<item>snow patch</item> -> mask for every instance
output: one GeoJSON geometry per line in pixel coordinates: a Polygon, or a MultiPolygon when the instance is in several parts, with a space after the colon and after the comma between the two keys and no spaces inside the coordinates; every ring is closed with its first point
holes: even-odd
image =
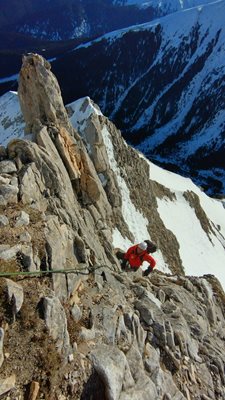
{"type": "Polygon", "coordinates": [[[225,257],[224,247],[216,236],[211,237],[211,241],[204,230],[203,230],[199,220],[196,215],[194,210],[185,199],[182,194],[183,193],[176,192],[176,200],[172,201],[165,199],[157,199],[159,214],[167,229],[173,232],[177,239],[179,244],[179,252],[186,275],[197,275],[201,276],[205,274],[214,274],[219,280],[225,289],[225,277],[224,273],[225,257]]]}
{"type": "MultiPolygon", "coordinates": [[[[122,206],[122,213],[125,221],[130,231],[134,237],[134,242],[138,242],[137,243],[149,238],[149,234],[147,228],[148,224],[148,220],[142,215],[142,213],[137,210],[133,204],[130,198],[130,194],[129,190],[125,181],[120,174],[120,170],[117,165],[114,154],[114,149],[112,143],[110,133],[105,125],[102,130],[102,134],[108,157],[110,166],[116,175],[119,188],[121,192],[122,206]]],[[[114,246],[117,244],[113,242],[114,246]]]]}
{"type": "Polygon", "coordinates": [[[84,130],[85,128],[87,119],[93,114],[98,115],[102,115],[101,111],[100,110],[97,105],[94,104],[89,97],[83,97],[67,105],[66,107],[69,111],[69,113],[72,109],[72,114],[70,117],[70,121],[75,128],[80,131],[84,130]]]}
{"type": "Polygon", "coordinates": [[[22,116],[18,99],[18,96],[16,92],[8,92],[0,97],[0,145],[5,146],[13,139],[18,138],[24,138],[24,130],[25,124],[22,116]]]}

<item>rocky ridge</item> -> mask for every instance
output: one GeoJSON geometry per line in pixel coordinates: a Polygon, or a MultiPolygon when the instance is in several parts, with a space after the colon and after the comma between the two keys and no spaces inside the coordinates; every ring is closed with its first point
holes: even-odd
{"type": "MultiPolygon", "coordinates": [[[[32,277],[8,276],[0,279],[0,368],[0,394],[8,399],[100,399],[104,400],[147,399],[158,400],[181,399],[223,399],[225,394],[224,373],[225,354],[223,350],[224,338],[224,293],[218,281],[212,275],[201,278],[184,276],[177,238],[164,225],[157,208],[157,199],[164,196],[171,200],[175,195],[159,183],[149,180],[149,164],[134,150],[126,146],[119,132],[98,110],[84,121],[84,112],[94,106],[87,98],[80,103],[80,118],[76,117],[76,131],[67,116],[75,117],[73,107],[64,108],[58,84],[47,62],[38,55],[30,55],[24,58],[20,75],[19,96],[25,122],[25,140],[15,138],[5,148],[1,147],[0,176],[0,233],[1,237],[0,256],[0,272],[12,272],[25,271],[38,274],[32,277]],[[115,228],[132,243],[136,238],[125,218],[121,195],[121,183],[112,164],[103,133],[111,136],[118,164],[135,206],[148,220],[148,235],[158,243],[164,259],[174,275],[155,271],[149,278],[122,272],[114,255],[113,236],[115,228]],[[67,273],[50,273],[65,269],[67,273]]],[[[203,227],[212,241],[213,235],[222,241],[222,232],[207,219],[199,204],[195,206],[203,227]]],[[[189,202],[195,204],[196,200],[189,192],[189,202]]]]}

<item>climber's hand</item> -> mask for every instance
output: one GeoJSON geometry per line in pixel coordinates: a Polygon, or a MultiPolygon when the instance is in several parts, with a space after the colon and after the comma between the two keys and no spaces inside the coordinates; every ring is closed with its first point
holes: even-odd
{"type": "Polygon", "coordinates": [[[153,270],[153,269],[149,264],[149,267],[144,271],[143,272],[142,276],[148,276],[153,270]]]}

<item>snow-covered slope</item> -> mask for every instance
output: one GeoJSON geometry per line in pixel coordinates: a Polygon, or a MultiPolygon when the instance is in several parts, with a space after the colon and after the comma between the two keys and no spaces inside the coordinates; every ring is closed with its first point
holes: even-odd
{"type": "Polygon", "coordinates": [[[5,145],[12,139],[18,137],[23,137],[24,135],[23,131],[24,127],[24,123],[19,104],[18,97],[16,92],[8,92],[0,97],[0,145],[5,145]]]}
{"type": "Polygon", "coordinates": [[[225,123],[225,93],[224,89],[225,75],[225,29],[224,25],[225,1],[223,0],[211,4],[194,8],[169,15],[153,22],[110,33],[84,46],[80,46],[67,58],[54,65],[54,69],[62,84],[64,96],[76,98],[88,94],[99,104],[104,113],[110,117],[122,131],[125,138],[148,156],[155,158],[166,166],[190,176],[210,194],[225,194],[225,161],[224,157],[225,145],[224,141],[225,123]],[[71,88],[71,65],[76,72],[73,77],[73,88],[71,88]]]}
{"type": "Polygon", "coordinates": [[[114,3],[126,6],[130,6],[131,5],[146,9],[146,8],[151,7],[164,12],[164,15],[181,9],[186,9],[194,7],[201,4],[206,4],[211,2],[213,1],[207,0],[198,1],[194,0],[160,0],[162,1],[156,0],[150,0],[152,1],[146,0],[114,0],[114,3]]]}
{"type": "Polygon", "coordinates": [[[175,194],[175,199],[171,201],[164,198],[158,200],[158,209],[161,217],[165,224],[165,226],[173,232],[179,242],[180,248],[180,254],[186,274],[191,275],[215,274],[222,283],[225,289],[224,263],[225,237],[225,220],[223,216],[225,212],[221,202],[210,198],[202,192],[193,183],[190,179],[186,179],[176,174],[162,169],[151,163],[151,170],[150,178],[163,185],[175,194]],[[205,212],[207,217],[212,223],[212,231],[209,235],[204,232],[195,209],[188,198],[183,195],[188,191],[194,193],[198,196],[199,201],[202,208],[205,212]]]}
{"type": "MultiPolygon", "coordinates": [[[[225,257],[225,209],[221,201],[212,199],[202,192],[191,180],[165,170],[148,161],[140,152],[139,156],[149,167],[149,180],[154,183],[156,192],[159,184],[161,195],[157,196],[157,211],[167,230],[172,233],[178,242],[179,253],[185,273],[193,275],[213,274],[217,276],[225,289],[225,277],[224,273],[225,257]]],[[[118,152],[118,144],[114,142],[115,136],[111,134],[107,120],[103,121],[103,116],[99,108],[88,98],[83,98],[72,103],[67,106],[71,121],[73,125],[84,138],[92,117],[100,118],[101,132],[110,162],[110,166],[117,176],[117,183],[120,194],[123,217],[134,239],[133,242],[121,231],[119,226],[115,225],[113,236],[113,243],[115,247],[119,247],[125,250],[134,242],[139,242],[149,237],[149,219],[142,209],[137,207],[134,201],[134,194],[128,186],[127,181],[128,176],[133,182],[136,171],[130,169],[130,165],[125,164],[118,152]]],[[[0,116],[0,145],[6,145],[11,138],[24,137],[23,130],[24,126],[20,112],[16,93],[8,93],[0,98],[1,106],[5,113],[0,116]],[[7,121],[7,132],[3,126],[7,121]]],[[[156,254],[157,268],[164,272],[170,272],[170,264],[160,248],[156,254]]],[[[122,148],[128,149],[126,143],[122,141],[122,148]]],[[[144,189],[141,185],[139,189],[140,194],[144,189]]],[[[90,150],[88,143],[86,147],[90,150]]],[[[142,178],[140,175],[140,185],[142,178]]]]}

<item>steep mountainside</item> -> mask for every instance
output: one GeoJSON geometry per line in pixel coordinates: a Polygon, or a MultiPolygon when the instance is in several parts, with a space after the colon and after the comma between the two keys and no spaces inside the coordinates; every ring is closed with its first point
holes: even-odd
{"type": "Polygon", "coordinates": [[[18,2],[14,0],[7,1],[7,3],[2,0],[0,3],[0,29],[16,32],[24,33],[34,37],[50,40],[62,40],[80,37],[91,37],[123,27],[138,23],[149,21],[154,17],[159,16],[185,8],[208,2],[208,0],[187,0],[180,2],[177,0],[147,2],[135,0],[121,1],[109,0],[105,1],[99,0],[53,0],[41,0],[37,1],[29,0],[18,2]]]}
{"type": "MultiPolygon", "coordinates": [[[[151,6],[144,10],[138,9],[134,6],[127,7],[115,4],[110,0],[106,1],[98,0],[63,0],[47,1],[41,0],[37,1],[31,0],[21,1],[10,0],[6,2],[0,0],[0,78],[5,78],[18,73],[21,67],[21,56],[30,52],[42,54],[47,58],[57,57],[65,53],[78,44],[96,36],[122,27],[151,20],[156,14],[151,6]]],[[[0,93],[17,89],[16,77],[13,81],[4,79],[3,83],[0,79],[0,93]]]]}
{"type": "Polygon", "coordinates": [[[27,34],[34,37],[51,40],[62,40],[80,37],[92,37],[116,29],[133,24],[147,21],[152,19],[155,14],[152,7],[143,10],[133,6],[125,7],[114,3],[110,0],[106,1],[96,0],[81,0],[83,1],[72,0],[38,1],[21,1],[23,7],[15,1],[10,0],[4,7],[4,12],[1,16],[0,23],[0,27],[5,29],[27,34]],[[11,12],[12,6],[14,10],[13,16],[11,12]]]}
{"type": "MultiPolygon", "coordinates": [[[[53,41],[43,40],[23,34],[9,31],[5,31],[0,31],[0,56],[1,60],[0,67],[0,93],[3,93],[8,90],[4,88],[3,83],[6,82],[6,84],[10,85],[10,80],[13,80],[12,75],[17,74],[21,67],[21,61],[22,55],[32,52],[43,54],[45,58],[52,59],[61,55],[71,50],[82,42],[83,43],[86,41],[83,39],[76,39],[64,41],[53,41]]],[[[17,77],[14,77],[14,87],[17,89],[18,86],[16,80],[17,77]]]]}
{"type": "Polygon", "coordinates": [[[161,10],[163,13],[163,15],[177,11],[183,9],[193,8],[194,7],[201,4],[206,4],[211,2],[213,1],[206,0],[202,0],[201,2],[194,0],[186,0],[182,1],[174,0],[165,0],[161,1],[155,0],[156,1],[140,0],[113,0],[114,4],[126,6],[134,5],[138,7],[138,8],[145,9],[151,6],[152,7],[157,10],[161,10]]]}
{"type": "MultiPolygon", "coordinates": [[[[158,16],[164,15],[175,11],[184,8],[202,3],[202,1],[185,2],[173,1],[160,2],[140,4],[140,2],[117,2],[110,0],[106,1],[98,0],[64,0],[46,1],[20,0],[20,2],[9,0],[8,2],[0,1],[0,55],[1,59],[0,70],[0,78],[5,78],[18,73],[21,66],[20,60],[22,55],[30,52],[42,54],[47,58],[57,57],[65,53],[79,43],[119,28],[149,21],[158,16]]],[[[3,84],[0,79],[0,92],[1,94],[9,90],[14,90],[18,87],[15,82],[7,81],[3,84]]]]}
{"type": "Polygon", "coordinates": [[[88,93],[100,106],[104,113],[110,117],[120,128],[125,138],[148,156],[156,159],[164,165],[185,175],[192,176],[195,182],[205,188],[209,194],[225,194],[224,159],[224,135],[225,117],[224,113],[225,99],[224,91],[225,71],[224,55],[225,32],[223,18],[225,11],[225,0],[164,17],[152,23],[118,31],[104,36],[79,48],[60,61],[53,63],[53,68],[61,83],[63,95],[67,102],[88,93]]]}
{"type": "MultiPolygon", "coordinates": [[[[188,274],[216,274],[225,288],[224,268],[225,258],[224,246],[225,240],[224,209],[221,202],[211,199],[202,192],[190,180],[164,170],[149,162],[140,154],[126,146],[115,126],[103,116],[97,106],[93,104],[89,98],[84,98],[76,101],[67,106],[68,113],[72,124],[82,137],[94,164],[101,182],[115,208],[113,213],[116,223],[113,228],[110,243],[124,250],[133,243],[150,237],[157,242],[160,250],[157,255],[157,267],[162,271],[184,272],[188,274]],[[116,184],[112,180],[112,173],[115,174],[116,184]],[[102,158],[108,157],[106,169],[106,161],[103,162],[102,158]]],[[[17,93],[6,93],[0,100],[1,107],[0,122],[0,144],[6,146],[11,139],[24,138],[24,121],[19,109],[17,93]]],[[[31,191],[35,186],[31,184],[31,191]]]]}
{"type": "MultiPolygon", "coordinates": [[[[0,396],[7,396],[7,400],[23,399],[94,400],[223,400],[225,395],[224,308],[225,302],[224,293],[218,280],[209,273],[211,263],[214,273],[222,277],[225,260],[225,210],[220,202],[207,197],[190,181],[156,167],[125,143],[117,129],[87,97],[64,108],[57,80],[51,72],[49,63],[38,55],[29,55],[23,59],[18,94],[25,124],[24,139],[4,137],[5,146],[0,149],[0,396]],[[155,255],[157,267],[148,278],[144,278],[140,270],[124,272],[115,256],[115,245],[126,248],[129,244],[149,238],[157,242],[159,249],[155,255]],[[183,269],[188,269],[188,262],[191,258],[197,274],[207,272],[203,277],[185,276],[183,269]]],[[[9,107],[15,104],[16,94],[6,95],[9,107]]],[[[4,109],[4,123],[9,132],[10,122],[4,109]]],[[[20,122],[13,118],[11,128],[20,122]]]]}

